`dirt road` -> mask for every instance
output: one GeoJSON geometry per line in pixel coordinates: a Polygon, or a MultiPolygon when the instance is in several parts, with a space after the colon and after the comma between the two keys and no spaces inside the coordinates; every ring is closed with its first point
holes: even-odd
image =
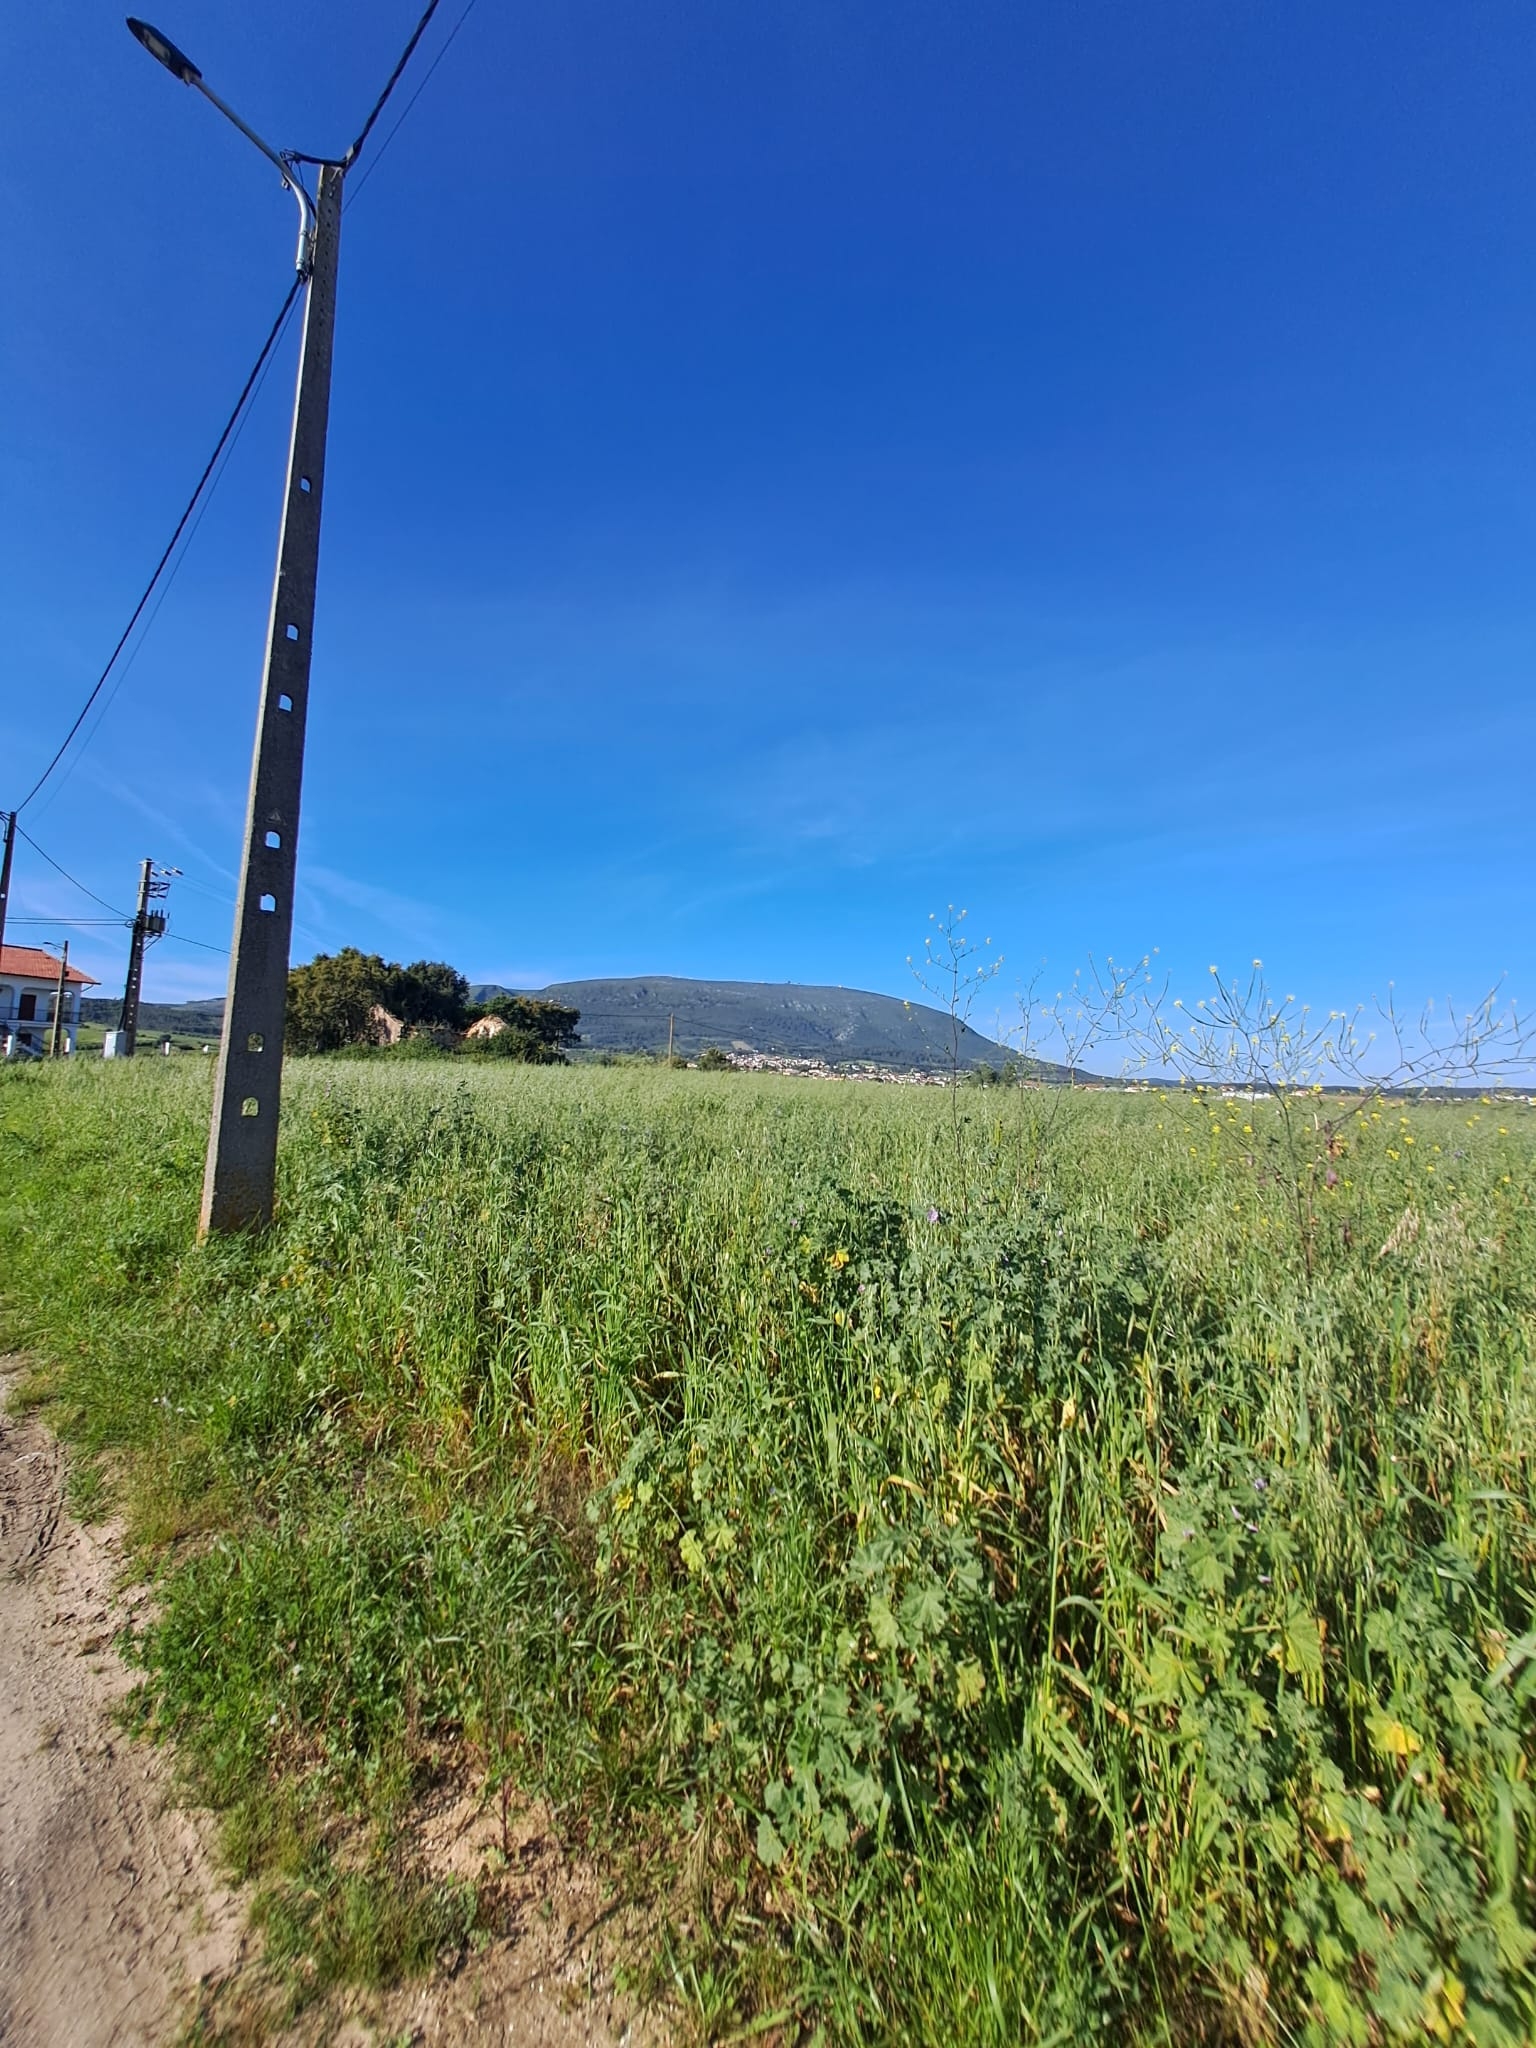
{"type": "Polygon", "coordinates": [[[112,1644],[134,1603],[115,1594],[123,1560],[115,1527],[83,1529],[62,1510],[62,1452],[40,1423],[3,1413],[18,1361],[0,1361],[0,2042],[20,2048],[100,2048],[160,2043],[175,2024],[182,1993],[201,1978],[230,1969],[240,1955],[242,1908],[215,1877],[203,1828],[169,1800],[167,1759],[118,1732],[112,1713],[133,1682],[112,1644]]]}
{"type": "MultiPolygon", "coordinates": [[[[245,1904],[216,1878],[210,1822],[171,1803],[168,1757],[120,1733],[113,1712],[134,1683],[113,1642],[147,1597],[143,1588],[120,1591],[124,1559],[116,1525],[82,1528],[63,1507],[64,1454],[42,1423],[5,1412],[20,1361],[0,1357],[0,2045],[10,2048],[156,2048],[179,2031],[198,1985],[220,1987],[213,2004],[231,2015],[261,2011],[259,1954],[244,1933],[245,1904]]],[[[339,1991],[279,2035],[257,2025],[256,2036],[296,2048],[408,2040],[422,2048],[658,2048],[668,2033],[661,2015],[616,1994],[615,1969],[638,1930],[633,1915],[615,1915],[594,1875],[565,1860],[547,1815],[536,1809],[519,1815],[499,1892],[503,1932],[482,1951],[425,1980],[371,1994],[339,1991]]],[[[417,1850],[444,1875],[475,1876],[506,1845],[494,1814],[469,1797],[446,1797],[421,1812],[417,1850]]]]}

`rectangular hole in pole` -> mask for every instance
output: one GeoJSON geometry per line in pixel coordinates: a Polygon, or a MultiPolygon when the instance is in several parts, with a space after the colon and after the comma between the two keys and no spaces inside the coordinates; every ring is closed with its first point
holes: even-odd
{"type": "Polygon", "coordinates": [[[264,893],[259,898],[258,907],[260,911],[267,913],[276,913],[276,900],[274,895],[270,893],[264,893]]]}
{"type": "Polygon", "coordinates": [[[259,1112],[259,1105],[256,1097],[247,1097],[241,1102],[241,1117],[256,1117],[259,1112]]]}
{"type": "Polygon", "coordinates": [[[299,629],[296,624],[289,622],[285,628],[285,636],[290,641],[297,641],[300,636],[299,629]]]}
{"type": "Polygon", "coordinates": [[[291,712],[293,708],[293,698],[289,695],[280,692],[277,699],[277,708],[283,712],[291,712]]]}
{"type": "Polygon", "coordinates": [[[264,836],[265,846],[269,849],[279,849],[281,845],[281,836],[276,830],[268,830],[264,836]]]}
{"type": "Polygon", "coordinates": [[[258,1033],[250,1033],[247,1039],[247,1053],[252,1054],[259,1054],[263,1052],[264,1046],[263,1034],[258,1033]]]}

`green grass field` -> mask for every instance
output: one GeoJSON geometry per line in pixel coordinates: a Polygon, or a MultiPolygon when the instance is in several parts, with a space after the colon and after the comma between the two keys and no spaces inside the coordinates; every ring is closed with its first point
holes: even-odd
{"type": "Polygon", "coordinates": [[[656,1072],[310,1062],[287,1069],[279,1225],[262,1241],[194,1246],[209,1063],[149,1060],[0,1073],[5,1336],[38,1360],[31,1391],[75,1445],[81,1507],[119,1500],[162,1589],[140,1709],[222,1810],[235,1867],[258,1876],[269,1958],[292,2004],[338,1976],[384,1977],[470,1935],[488,1902],[409,1868],[398,1845],[414,1792],[445,1770],[549,1793],[574,1839],[653,1903],[656,1977],[697,2035],[929,2042],[1528,2042],[1536,2031],[1536,1521],[1536,1118],[1524,1103],[1377,1109],[1322,1133],[1313,1108],[1176,1096],[902,1090],[656,1072]],[[370,1856],[335,1862],[327,1824],[343,1811],[365,1817],[370,1856]]]}
{"type": "MultiPolygon", "coordinates": [[[[78,1055],[100,1055],[108,1026],[86,1022],[77,1026],[76,1049],[78,1055]]],[[[171,1035],[174,1052],[216,1055],[218,1048],[218,1035],[209,1036],[177,1033],[171,1035]]],[[[141,1031],[140,1044],[145,1057],[160,1056],[163,1037],[167,1034],[141,1031]]]]}

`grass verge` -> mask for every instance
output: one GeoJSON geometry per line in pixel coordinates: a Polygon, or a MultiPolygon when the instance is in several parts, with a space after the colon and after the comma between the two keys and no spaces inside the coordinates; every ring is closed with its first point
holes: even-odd
{"type": "Polygon", "coordinates": [[[192,1243],[209,1077],[186,1062],[3,1072],[6,1336],[40,1361],[32,1390],[87,1462],[75,1485],[123,1500],[161,1600],[143,1644],[145,1726],[175,1736],[243,1874],[253,1875],[290,2010],[331,1980],[388,1976],[474,1937],[486,1900],[424,1874],[400,1848],[414,1800],[449,1771],[547,1796],[575,1837],[661,1901],[656,1968],[701,2036],[820,2030],[828,2040],[1335,2042],[1532,2037],[1536,1271],[1529,1108],[1495,1103],[1363,1112],[1302,1202],[1263,1105],[1184,1096],[963,1096],[665,1073],[289,1064],[278,1226],[258,1242],[192,1243]]]}

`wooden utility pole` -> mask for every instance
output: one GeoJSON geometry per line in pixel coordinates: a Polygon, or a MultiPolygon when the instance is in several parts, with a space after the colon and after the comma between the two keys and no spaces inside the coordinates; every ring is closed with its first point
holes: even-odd
{"type": "Polygon", "coordinates": [[[675,1017],[674,1013],[669,1013],[669,1030],[667,1060],[669,1069],[673,1059],[674,1029],[675,1017]]]}
{"type": "Polygon", "coordinates": [[[60,1047],[63,1011],[66,994],[69,952],[69,945],[67,939],[62,946],[62,955],[57,982],[53,1011],[50,1051],[50,1058],[57,1059],[60,1055],[60,1047]]]}
{"type": "Polygon", "coordinates": [[[281,1073],[305,732],[317,579],[344,169],[328,163],[320,169],[285,498],[257,724],[230,967],[201,1207],[200,1234],[264,1227],[273,1216],[281,1073]]]}

